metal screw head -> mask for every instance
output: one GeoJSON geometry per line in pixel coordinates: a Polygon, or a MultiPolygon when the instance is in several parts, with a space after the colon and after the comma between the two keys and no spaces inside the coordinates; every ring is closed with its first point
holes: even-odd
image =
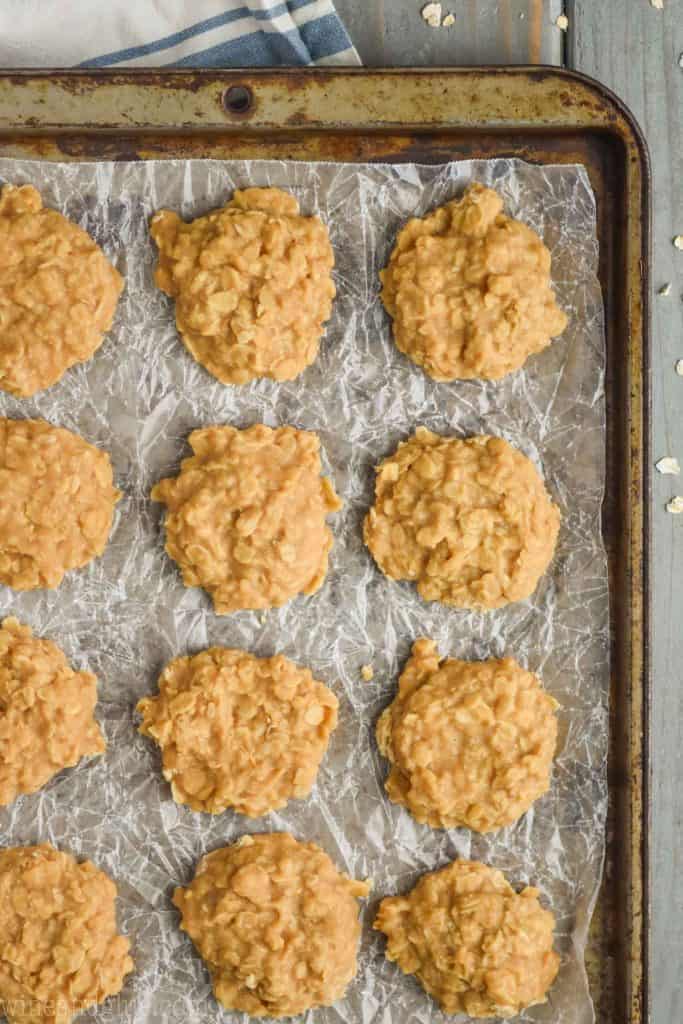
{"type": "Polygon", "coordinates": [[[222,99],[223,105],[225,109],[229,114],[238,115],[243,115],[249,112],[252,108],[254,100],[253,92],[248,86],[238,84],[229,87],[224,93],[222,99]]]}

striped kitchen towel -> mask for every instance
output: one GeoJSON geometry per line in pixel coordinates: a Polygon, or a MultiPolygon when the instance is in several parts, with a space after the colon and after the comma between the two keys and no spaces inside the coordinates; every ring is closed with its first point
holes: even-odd
{"type": "Polygon", "coordinates": [[[0,0],[0,67],[215,67],[296,65],[359,64],[359,58],[330,0],[0,0]]]}

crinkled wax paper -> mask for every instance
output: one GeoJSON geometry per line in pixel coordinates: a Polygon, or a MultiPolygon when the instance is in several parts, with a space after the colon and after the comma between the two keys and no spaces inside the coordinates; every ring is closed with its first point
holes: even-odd
{"type": "Polygon", "coordinates": [[[108,742],[107,754],[56,777],[44,790],[0,812],[0,840],[5,846],[48,841],[107,870],[119,884],[119,923],[132,942],[135,968],[122,993],[84,1019],[159,1023],[247,1019],[222,1012],[212,998],[207,972],[182,932],[170,897],[174,886],[188,882],[201,855],[250,831],[286,830],[320,844],[342,870],[375,883],[364,909],[358,976],[336,1006],[305,1015],[318,1024],[422,1024],[447,1020],[416,983],[383,958],[384,939],[370,928],[379,898],[409,889],[421,875],[459,856],[476,858],[503,870],[514,885],[536,884],[556,915],[562,966],[547,1003],[521,1014],[522,1021],[585,1024],[593,1017],[582,960],[587,929],[601,874],[607,791],[608,579],[599,523],[604,476],[604,337],[593,194],[582,166],[537,167],[506,159],[435,166],[196,161],[60,164],[2,159],[0,180],[37,185],[46,201],[83,226],[104,248],[127,279],[114,327],[95,357],[33,400],[0,399],[2,416],[41,416],[110,451],[122,498],[104,557],[68,576],[58,590],[19,594],[0,587],[0,607],[63,646],[74,665],[94,671],[99,678],[99,714],[108,742]],[[227,201],[234,187],[272,185],[292,189],[306,213],[318,212],[329,227],[336,256],[337,300],[316,363],[294,382],[224,387],[195,363],[177,337],[172,303],[153,286],[155,251],[148,234],[149,215],[164,206],[191,218],[227,201]],[[486,432],[504,437],[534,459],[562,512],[562,526],[556,559],[532,598],[493,613],[466,612],[423,602],[412,587],[382,577],[362,542],[361,521],[374,497],[374,466],[419,424],[452,436],[486,432]],[[336,539],[322,590],[271,612],[216,617],[203,590],[185,588],[163,547],[162,509],[147,497],[155,480],[176,472],[192,428],[215,423],[245,426],[259,421],[316,430],[323,441],[324,466],[346,504],[330,521],[336,539]],[[536,672],[562,705],[559,749],[551,790],[518,824],[487,837],[423,827],[383,795],[385,765],[374,744],[374,722],[392,695],[412,641],[423,634],[435,638],[443,655],[480,659],[508,652],[536,672]],[[395,349],[379,296],[378,274],[404,221],[456,196],[473,178],[501,190],[508,212],[535,227],[552,251],[554,283],[571,323],[560,340],[503,382],[435,383],[395,349]],[[214,644],[241,646],[261,656],[279,651],[313,669],[340,697],[340,720],[311,798],[254,822],[229,812],[213,818],[176,805],[161,774],[158,750],[137,732],[136,700],[156,689],[158,674],[167,660],[214,644]],[[376,669],[372,682],[361,680],[361,665],[376,669]]]}

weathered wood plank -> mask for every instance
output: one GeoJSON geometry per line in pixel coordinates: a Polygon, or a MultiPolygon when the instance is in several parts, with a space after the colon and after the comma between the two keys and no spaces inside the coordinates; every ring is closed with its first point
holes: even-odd
{"type": "MultiPolygon", "coordinates": [[[[683,379],[674,373],[675,360],[683,357],[683,254],[672,246],[672,236],[683,233],[683,69],[677,63],[683,47],[683,0],[664,0],[664,11],[658,11],[646,0],[611,0],[606,4],[589,0],[574,0],[570,13],[569,58],[574,67],[601,80],[626,101],[644,128],[651,152],[654,175],[654,291],[667,281],[673,283],[669,297],[654,296],[653,407],[654,456],[676,455],[683,465],[683,379]]],[[[652,725],[652,747],[654,762],[653,823],[653,863],[652,1022],[670,1022],[683,1020],[681,880],[683,869],[683,564],[683,518],[668,514],[663,506],[673,493],[683,493],[682,478],[655,474],[653,522],[654,703],[652,725]]]]}
{"type": "Polygon", "coordinates": [[[456,21],[452,28],[433,29],[423,21],[420,12],[427,0],[336,0],[338,11],[345,22],[365,65],[478,65],[494,63],[561,63],[564,43],[563,34],[554,23],[563,8],[563,0],[442,0],[443,11],[455,13],[456,21]]]}

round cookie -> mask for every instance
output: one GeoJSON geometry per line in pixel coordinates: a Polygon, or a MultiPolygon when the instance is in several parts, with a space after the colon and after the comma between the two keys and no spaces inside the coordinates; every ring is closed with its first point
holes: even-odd
{"type": "Polygon", "coordinates": [[[503,201],[495,191],[474,182],[460,200],[451,201],[422,219],[411,219],[401,231],[387,267],[381,274],[383,304],[393,320],[393,333],[397,347],[434,379],[441,381],[476,378],[496,380],[522,367],[529,356],[545,349],[566,327],[567,317],[557,305],[550,281],[550,253],[535,232],[524,224],[503,214],[503,201]]]}
{"type": "Polygon", "coordinates": [[[155,740],[162,749],[164,777],[170,782],[174,799],[200,812],[219,813],[230,807],[253,818],[284,807],[290,798],[303,798],[309,795],[331,734],[337,723],[338,698],[322,683],[312,678],[311,672],[281,655],[260,659],[244,651],[214,647],[191,657],[177,657],[166,666],[159,681],[159,697],[142,699],[136,708],[144,717],[139,731],[155,740]]]}
{"type": "Polygon", "coordinates": [[[7,1016],[8,1024],[68,1024],[73,1016],[121,991],[125,976],[133,970],[128,939],[117,933],[115,911],[116,886],[106,874],[87,861],[79,863],[68,854],[59,852],[48,844],[0,850],[0,1010],[7,1016]]]}
{"type": "Polygon", "coordinates": [[[8,804],[21,794],[33,793],[64,768],[75,766],[82,757],[100,754],[105,750],[105,742],[94,716],[97,698],[96,677],[88,672],[76,672],[70,667],[62,650],[50,641],[34,637],[30,628],[21,624],[14,618],[6,618],[0,626],[0,807],[8,804]]]}
{"type": "Polygon", "coordinates": [[[52,426],[42,420],[16,420],[0,418],[0,491],[3,497],[0,507],[0,582],[18,590],[57,587],[67,571],[84,565],[104,551],[111,528],[114,506],[122,494],[113,487],[112,468],[108,455],[68,430],[52,426]]]}
{"type": "Polygon", "coordinates": [[[460,439],[442,437],[421,427],[377,468],[376,501],[364,521],[364,539],[381,571],[391,579],[415,581],[423,599],[463,608],[494,609],[530,596],[553,557],[561,518],[532,462],[504,440],[484,435],[460,439]]]}
{"type": "Polygon", "coordinates": [[[540,906],[537,889],[528,887],[516,894],[501,872],[478,862],[459,860],[438,871],[423,876],[408,896],[384,898],[373,926],[387,936],[386,957],[397,964],[404,973],[416,975],[423,987],[448,1014],[466,1014],[473,1018],[513,1017],[527,1007],[546,1001],[546,994],[557,974],[560,958],[553,948],[554,915],[540,906]]]}
{"type": "Polygon", "coordinates": [[[89,359],[101,345],[104,333],[111,327],[118,299],[123,289],[123,279],[89,235],[57,211],[43,207],[41,196],[32,186],[5,185],[0,192],[0,388],[18,397],[29,397],[57,382],[71,366],[89,359]]]}
{"type": "Polygon", "coordinates": [[[252,188],[236,191],[228,205],[185,224],[173,211],[163,210],[153,216],[150,232],[160,251],[154,280],[160,289],[176,300],[176,325],[185,345],[197,361],[224,384],[242,384],[256,378],[292,380],[316,359],[325,320],[329,318],[335,290],[331,275],[334,257],[327,230],[318,217],[302,217],[295,197],[276,188],[252,188]]]}
{"type": "Polygon", "coordinates": [[[439,658],[434,642],[423,638],[414,643],[412,653],[399,680],[398,695],[379,718],[376,731],[380,751],[392,764],[385,788],[391,800],[408,808],[419,822],[438,828],[464,827],[480,832],[491,832],[517,821],[549,787],[557,736],[556,701],[542,689],[539,679],[511,658],[473,662],[439,658]]]}
{"type": "Polygon", "coordinates": [[[164,479],[152,489],[151,498],[166,504],[166,551],[179,565],[185,586],[201,586],[211,594],[217,615],[244,609],[263,609],[280,606],[301,593],[309,595],[322,585],[333,540],[325,517],[342,506],[328,478],[321,478],[320,443],[317,434],[289,427],[270,428],[260,424],[244,430],[222,425],[193,431],[188,439],[195,456],[182,461],[179,477],[164,479]]]}
{"type": "Polygon", "coordinates": [[[319,1006],[329,1006],[342,996],[357,970],[356,955],[361,932],[356,899],[368,896],[369,886],[340,873],[327,855],[314,843],[300,843],[287,833],[245,836],[233,845],[216,850],[200,860],[193,882],[185,889],[177,888],[172,899],[182,914],[182,929],[189,935],[210,972],[215,998],[228,1010],[243,1011],[254,1017],[290,1017],[319,1006]]]}

